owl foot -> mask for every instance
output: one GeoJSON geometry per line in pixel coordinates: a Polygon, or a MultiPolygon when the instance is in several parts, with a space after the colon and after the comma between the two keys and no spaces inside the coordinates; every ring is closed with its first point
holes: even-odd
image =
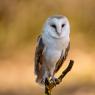
{"type": "Polygon", "coordinates": [[[52,77],[51,80],[55,85],[58,83],[59,83],[59,79],[54,77],[52,77]]]}
{"type": "Polygon", "coordinates": [[[41,82],[43,84],[45,84],[45,80],[47,79],[50,80],[46,77],[44,77],[41,82]]]}

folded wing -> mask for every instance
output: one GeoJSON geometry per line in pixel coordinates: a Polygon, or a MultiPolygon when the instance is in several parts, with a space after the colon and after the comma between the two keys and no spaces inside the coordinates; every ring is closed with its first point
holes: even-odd
{"type": "Polygon", "coordinates": [[[38,43],[36,47],[35,58],[35,74],[37,77],[36,81],[38,81],[40,78],[41,80],[42,74],[41,70],[42,72],[41,68],[42,70],[43,58],[43,54],[44,46],[43,41],[41,36],[39,36],[38,39],[38,43]]]}

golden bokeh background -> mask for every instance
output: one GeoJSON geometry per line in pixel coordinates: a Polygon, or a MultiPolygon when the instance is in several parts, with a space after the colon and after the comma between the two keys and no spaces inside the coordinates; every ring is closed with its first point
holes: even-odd
{"type": "Polygon", "coordinates": [[[95,69],[95,0],[0,0],[0,95],[44,95],[44,89],[37,84],[35,83],[34,68],[34,54],[36,43],[37,36],[41,33],[43,24],[45,21],[49,16],[59,14],[67,16],[69,18],[71,26],[71,47],[68,58],[61,69],[58,73],[57,76],[61,73],[63,69],[67,66],[70,59],[74,59],[75,63],[71,72],[65,77],[63,81],[60,85],[53,89],[53,95],[95,95],[95,73],[94,75],[95,69]]]}

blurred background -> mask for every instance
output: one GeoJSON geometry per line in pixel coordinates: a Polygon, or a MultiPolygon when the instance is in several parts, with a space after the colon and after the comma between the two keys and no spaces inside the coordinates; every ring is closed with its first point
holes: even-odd
{"type": "Polygon", "coordinates": [[[58,76],[68,64],[69,60],[72,59],[75,61],[73,68],[69,74],[65,77],[63,81],[60,85],[53,89],[53,95],[59,95],[57,94],[64,95],[95,95],[95,73],[94,75],[95,69],[95,0],[0,0],[0,95],[44,95],[44,89],[37,84],[35,83],[34,68],[34,54],[36,43],[37,36],[41,33],[43,24],[48,17],[52,15],[56,15],[59,14],[67,16],[70,22],[71,28],[71,47],[68,58],[61,69],[56,76],[58,76]]]}

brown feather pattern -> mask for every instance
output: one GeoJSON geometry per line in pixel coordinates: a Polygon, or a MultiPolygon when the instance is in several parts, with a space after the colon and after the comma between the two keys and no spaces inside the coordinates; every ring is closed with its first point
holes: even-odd
{"type": "Polygon", "coordinates": [[[37,75],[37,79],[36,80],[43,78],[42,77],[42,70],[43,58],[43,54],[44,46],[41,36],[39,36],[38,39],[38,45],[36,46],[35,59],[35,74],[37,75]]]}

